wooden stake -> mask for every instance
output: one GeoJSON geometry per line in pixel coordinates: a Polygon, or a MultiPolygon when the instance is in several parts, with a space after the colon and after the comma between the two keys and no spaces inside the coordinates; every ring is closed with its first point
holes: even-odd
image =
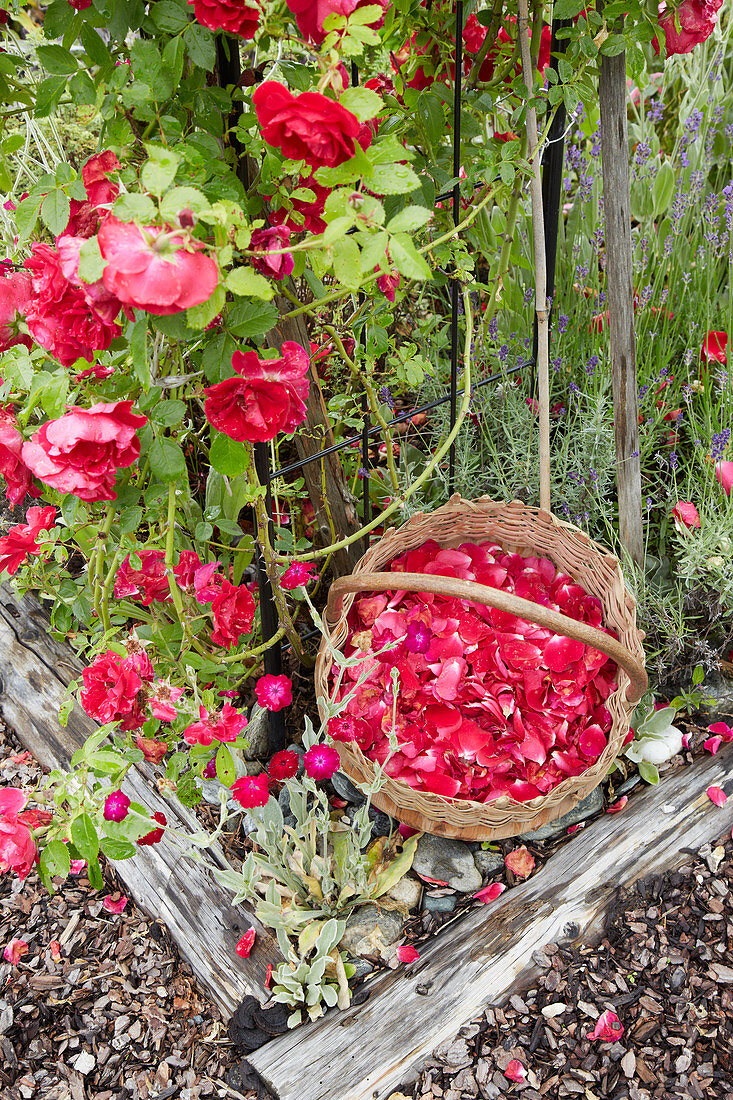
{"type": "Polygon", "coordinates": [[[613,394],[620,537],[623,545],[634,562],[640,566],[644,559],[642,516],[633,299],[631,228],[628,155],[625,52],[612,57],[602,56],[599,83],[601,129],[607,288],[613,394]]]}
{"type": "MultiPolygon", "coordinates": [[[[540,507],[549,511],[551,502],[550,483],[550,420],[549,397],[549,318],[547,308],[547,278],[540,153],[535,106],[528,106],[526,124],[528,146],[533,173],[530,182],[534,251],[535,289],[535,305],[537,321],[537,367],[539,414],[540,507]]],[[[519,36],[524,82],[531,98],[534,90],[534,73],[531,58],[528,22],[528,0],[519,0],[519,36]]]]}

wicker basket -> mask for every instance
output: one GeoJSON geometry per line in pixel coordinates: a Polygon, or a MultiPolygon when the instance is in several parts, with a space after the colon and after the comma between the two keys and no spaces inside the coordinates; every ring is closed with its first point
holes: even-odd
{"type": "MultiPolygon", "coordinates": [[[[388,531],[358,562],[352,575],[335,580],[329,593],[326,623],[332,645],[338,649],[347,638],[346,616],[356,592],[399,590],[431,592],[471,600],[504,610],[603,651],[619,665],[619,684],[606,703],[613,719],[606,749],[590,768],[578,776],[566,778],[546,795],[521,804],[505,795],[486,804],[419,791],[402,782],[388,777],[372,800],[375,806],[420,831],[467,840],[489,840],[509,837],[534,829],[568,812],[600,783],[619,752],[628,731],[631,712],[647,688],[641,633],[636,629],[635,602],[625,588],[618,560],[582,532],[546,511],[527,507],[520,502],[468,501],[455,494],[451,501],[430,514],[416,514],[400,528],[388,531]],[[604,632],[506,592],[467,581],[433,575],[381,572],[383,566],[404,552],[418,547],[431,538],[446,549],[467,541],[494,541],[510,552],[544,556],[602,602],[604,624],[618,633],[619,642],[604,632]]],[[[376,767],[354,743],[337,744],[343,771],[355,781],[372,783],[376,767]]],[[[326,639],[322,640],[316,665],[316,692],[322,718],[329,693],[328,681],[332,660],[326,639]]]]}

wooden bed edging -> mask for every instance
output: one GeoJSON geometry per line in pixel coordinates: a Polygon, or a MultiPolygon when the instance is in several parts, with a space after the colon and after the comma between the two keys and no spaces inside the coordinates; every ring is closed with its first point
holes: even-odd
{"type": "MultiPolygon", "coordinates": [[[[172,843],[141,847],[134,857],[118,862],[110,861],[138,906],[167,926],[179,950],[213,1001],[228,1016],[248,993],[265,1001],[264,981],[268,962],[276,965],[283,960],[271,931],[260,924],[247,906],[233,907],[227,894],[205,869],[179,854],[172,843]],[[239,938],[250,925],[257,929],[256,945],[249,960],[239,959],[233,950],[239,938]]],[[[82,664],[70,648],[50,636],[48,614],[35,596],[18,597],[8,585],[0,585],[0,714],[38,761],[48,768],[65,767],[73,754],[98,727],[76,704],[64,728],[57,716],[69,682],[81,675],[82,664]]],[[[165,814],[169,823],[186,831],[201,831],[195,815],[176,801],[161,797],[150,780],[154,773],[147,763],[132,768],[122,788],[129,797],[165,814]]],[[[212,861],[225,868],[226,862],[218,845],[207,851],[212,861]]]]}
{"type": "Polygon", "coordinates": [[[712,783],[733,794],[733,749],[726,746],[717,755],[677,772],[633,801],[622,813],[601,817],[551,857],[539,872],[492,903],[478,906],[438,935],[415,964],[382,974],[373,981],[367,1002],[344,1012],[331,1011],[323,1019],[275,1039],[247,1057],[278,1100],[383,1100],[418,1071],[433,1050],[489,1005],[499,1003],[537,978],[541,972],[531,955],[546,943],[591,942],[600,938],[604,917],[615,894],[651,872],[666,872],[689,860],[688,852],[732,829],[733,797],[720,809],[704,793],[712,783]]]}

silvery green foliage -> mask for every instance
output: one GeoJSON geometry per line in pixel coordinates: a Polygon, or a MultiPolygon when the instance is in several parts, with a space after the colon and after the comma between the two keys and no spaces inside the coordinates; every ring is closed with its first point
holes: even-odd
{"type": "Polygon", "coordinates": [[[289,943],[284,952],[286,959],[274,972],[273,1000],[291,1006],[294,1010],[288,1021],[288,1027],[297,1026],[301,1021],[304,1013],[312,1020],[322,1015],[325,1007],[347,1007],[350,998],[343,959],[336,946],[345,932],[346,922],[332,918],[323,923],[315,922],[299,936],[298,953],[289,943]]]}
{"type": "Polygon", "coordinates": [[[648,783],[656,784],[659,780],[658,765],[667,761],[681,751],[683,734],[673,723],[677,713],[673,707],[665,707],[655,711],[653,696],[647,695],[640,702],[635,709],[632,721],[635,734],[634,739],[625,750],[625,755],[637,764],[641,775],[648,783]]]}

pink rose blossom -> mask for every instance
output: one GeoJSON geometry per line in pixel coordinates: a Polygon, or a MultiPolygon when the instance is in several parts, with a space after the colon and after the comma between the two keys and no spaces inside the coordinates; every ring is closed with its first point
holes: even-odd
{"type": "Polygon", "coordinates": [[[32,439],[22,445],[22,460],[41,481],[62,493],[71,493],[83,500],[91,502],[116,499],[115,482],[118,470],[133,465],[141,452],[137,430],[147,423],[147,417],[132,413],[132,401],[93,404],[89,409],[73,408],[56,420],[46,421],[32,439]]]}
{"type": "Polygon", "coordinates": [[[151,846],[159,842],[163,838],[167,821],[165,814],[159,811],[154,811],[151,816],[158,826],[138,839],[136,843],[141,846],[151,846]]]}
{"type": "Polygon", "coordinates": [[[279,251],[288,245],[292,230],[283,225],[277,225],[270,228],[253,231],[249,247],[251,252],[256,253],[252,257],[252,264],[255,269],[264,275],[279,281],[290,275],[294,268],[294,258],[292,253],[279,251]]]}
{"type": "MultiPolygon", "coordinates": [[[[15,420],[11,410],[3,410],[0,414],[0,473],[5,479],[7,501],[15,507],[22,502],[26,495],[34,497],[40,496],[40,491],[34,486],[31,472],[23,461],[21,454],[23,439],[15,424],[15,420]]],[[[0,290],[3,285],[0,280],[0,290]]]]}
{"type": "MultiPolygon", "coordinates": [[[[659,5],[659,25],[664,30],[666,49],[668,55],[689,53],[698,45],[706,41],[714,29],[718,12],[724,0],[684,0],[673,12],[663,0],[659,5]],[[677,19],[680,25],[680,30],[675,29],[677,19]]],[[[657,53],[660,51],[655,37],[653,44],[657,53]]]]}
{"type": "Polygon", "coordinates": [[[14,966],[18,966],[22,956],[28,952],[29,948],[28,943],[22,939],[12,938],[5,947],[3,953],[4,960],[14,966]]]}
{"type": "Polygon", "coordinates": [[[157,226],[140,227],[133,223],[125,223],[111,215],[103,222],[98,234],[99,249],[106,263],[102,279],[105,288],[124,304],[158,315],[173,314],[206,302],[212,295],[218,283],[218,270],[215,261],[201,252],[203,245],[183,230],[163,229],[157,226]]]}
{"type": "Polygon", "coordinates": [[[728,496],[730,497],[733,486],[733,460],[716,462],[715,469],[715,475],[718,481],[728,496]]]}
{"type": "Polygon", "coordinates": [[[227,701],[219,713],[212,716],[202,704],[200,708],[200,719],[184,729],[183,736],[188,744],[210,745],[214,740],[224,743],[234,742],[247,725],[247,718],[236,710],[227,701]]]}
{"type": "Polygon", "coordinates": [[[6,535],[0,537],[0,572],[4,571],[11,575],[15,575],[28,556],[38,556],[44,550],[44,544],[38,545],[37,540],[42,530],[49,530],[55,524],[56,509],[52,506],[47,507],[29,507],[26,517],[27,522],[9,528],[6,535]]]}
{"type": "Polygon", "coordinates": [[[292,704],[292,682],[286,675],[264,675],[258,679],[255,689],[259,705],[272,712],[277,712],[292,704]]]}
{"type": "Polygon", "coordinates": [[[303,758],[306,774],[311,778],[317,780],[326,780],[331,778],[339,766],[339,756],[337,750],[326,744],[316,744],[306,751],[303,758]]]}
{"type": "Polygon", "coordinates": [[[723,365],[727,365],[727,349],[728,337],[727,333],[719,331],[709,331],[706,335],[701,350],[701,360],[709,362],[716,362],[723,365]]]}
{"type": "Polygon", "coordinates": [[[20,322],[24,319],[26,310],[32,300],[32,285],[30,276],[22,272],[10,272],[3,266],[0,270],[0,353],[16,345],[25,345],[29,350],[32,346],[32,338],[20,329],[20,322]]]}
{"type": "Polygon", "coordinates": [[[586,1037],[592,1040],[600,1039],[609,1042],[614,1042],[620,1039],[624,1032],[624,1028],[615,1012],[611,1010],[606,1010],[599,1016],[593,1031],[589,1032],[586,1037]]]}
{"type": "MultiPolygon", "coordinates": [[[[400,285],[400,274],[396,269],[392,269],[389,273],[380,275],[377,280],[377,286],[389,301],[395,303],[396,292],[400,285]]],[[[379,271],[379,268],[374,269],[379,271]]]]}

